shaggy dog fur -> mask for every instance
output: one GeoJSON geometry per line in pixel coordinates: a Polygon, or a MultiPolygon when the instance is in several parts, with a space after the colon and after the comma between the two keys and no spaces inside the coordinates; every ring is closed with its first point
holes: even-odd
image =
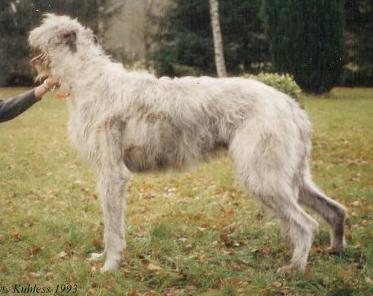
{"type": "Polygon", "coordinates": [[[120,64],[112,62],[97,43],[91,30],[68,17],[47,14],[41,25],[30,32],[29,41],[31,46],[42,53],[32,60],[41,75],[52,75],[60,80],[61,88],[70,94],[70,112],[69,131],[72,141],[85,159],[92,165],[97,175],[97,185],[103,209],[105,250],[100,254],[93,254],[91,259],[106,258],[102,271],[115,270],[119,265],[122,252],[125,248],[123,213],[125,201],[126,186],[130,178],[130,171],[140,171],[164,168],[180,168],[205,159],[219,147],[226,147],[234,163],[238,176],[248,193],[274,212],[281,222],[285,235],[294,250],[290,265],[281,268],[280,272],[304,271],[314,236],[319,224],[299,205],[304,205],[314,210],[324,218],[331,228],[331,247],[338,252],[344,248],[344,228],[345,208],[329,198],[312,183],[307,159],[310,154],[310,124],[306,114],[292,98],[258,81],[240,78],[217,79],[208,77],[187,77],[178,79],[162,78],[158,79],[149,74],[128,71],[120,64]]]}

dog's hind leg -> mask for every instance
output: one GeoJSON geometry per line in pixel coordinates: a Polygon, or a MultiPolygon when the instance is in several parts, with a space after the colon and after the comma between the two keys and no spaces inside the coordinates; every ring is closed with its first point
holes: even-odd
{"type": "Polygon", "coordinates": [[[335,252],[339,252],[343,251],[345,246],[344,225],[346,214],[346,209],[342,205],[326,196],[313,182],[310,177],[307,169],[306,175],[304,179],[304,183],[300,190],[299,195],[299,202],[304,205],[312,209],[318,213],[330,226],[331,240],[331,251],[335,252]]]}
{"type": "Polygon", "coordinates": [[[294,271],[304,272],[306,267],[308,257],[314,236],[318,228],[318,223],[300,207],[297,201],[298,185],[294,181],[296,173],[296,163],[299,162],[299,157],[295,157],[296,149],[289,144],[289,138],[283,138],[265,125],[259,125],[253,121],[249,127],[237,132],[230,146],[230,151],[239,177],[248,191],[275,214],[280,219],[293,248],[293,253],[290,265],[284,267],[278,270],[282,273],[288,273],[294,271]]]}
{"type": "Polygon", "coordinates": [[[130,174],[123,162],[120,144],[120,131],[114,122],[106,121],[99,133],[99,156],[97,168],[98,180],[98,190],[101,200],[104,219],[104,238],[105,246],[104,255],[106,255],[104,266],[101,268],[101,272],[113,271],[117,269],[121,260],[122,252],[125,248],[124,227],[124,217],[125,193],[130,174]]]}

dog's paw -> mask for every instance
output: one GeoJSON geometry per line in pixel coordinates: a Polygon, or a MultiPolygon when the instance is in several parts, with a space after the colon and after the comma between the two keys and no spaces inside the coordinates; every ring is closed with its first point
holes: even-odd
{"type": "Polygon", "coordinates": [[[340,246],[329,246],[326,250],[327,253],[330,254],[338,254],[343,252],[345,247],[342,245],[340,246]]]}
{"type": "Polygon", "coordinates": [[[103,253],[91,253],[89,257],[86,259],[90,262],[98,261],[102,259],[103,259],[104,255],[105,257],[105,252],[101,252],[103,253]]]}
{"type": "Polygon", "coordinates": [[[112,272],[118,269],[120,262],[120,260],[106,260],[104,265],[100,270],[101,273],[112,272]]]}
{"type": "Polygon", "coordinates": [[[333,254],[340,253],[344,251],[346,247],[346,241],[344,237],[340,238],[338,240],[334,239],[331,240],[331,245],[327,248],[327,252],[333,254]]]}
{"type": "Polygon", "coordinates": [[[293,274],[297,273],[297,272],[302,274],[306,271],[305,270],[304,268],[297,267],[291,264],[282,267],[277,270],[277,274],[278,274],[285,277],[291,276],[293,274]]]}
{"type": "Polygon", "coordinates": [[[286,276],[284,277],[288,276],[294,272],[292,271],[294,271],[292,266],[291,265],[287,265],[277,269],[277,274],[279,274],[281,276],[286,276]]]}

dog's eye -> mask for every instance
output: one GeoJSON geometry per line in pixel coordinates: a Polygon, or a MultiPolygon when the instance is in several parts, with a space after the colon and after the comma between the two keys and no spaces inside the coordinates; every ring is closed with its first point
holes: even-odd
{"type": "Polygon", "coordinates": [[[76,33],[73,31],[69,32],[66,32],[61,35],[63,39],[76,39],[76,33]]]}
{"type": "Polygon", "coordinates": [[[75,31],[71,31],[69,32],[65,32],[60,35],[62,39],[62,42],[69,46],[69,47],[72,52],[76,52],[77,51],[77,47],[76,43],[77,39],[77,35],[75,31]]]}

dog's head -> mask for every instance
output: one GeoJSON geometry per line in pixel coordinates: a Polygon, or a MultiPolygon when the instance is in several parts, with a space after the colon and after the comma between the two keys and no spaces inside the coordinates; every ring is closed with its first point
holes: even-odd
{"type": "Polygon", "coordinates": [[[74,55],[81,54],[82,48],[97,48],[97,40],[91,29],[83,27],[78,21],[67,16],[58,16],[54,14],[45,14],[41,25],[30,32],[29,37],[29,43],[34,50],[37,51],[37,55],[30,61],[31,65],[37,70],[39,79],[47,76],[50,74],[52,66],[59,61],[70,59],[74,55]]]}

